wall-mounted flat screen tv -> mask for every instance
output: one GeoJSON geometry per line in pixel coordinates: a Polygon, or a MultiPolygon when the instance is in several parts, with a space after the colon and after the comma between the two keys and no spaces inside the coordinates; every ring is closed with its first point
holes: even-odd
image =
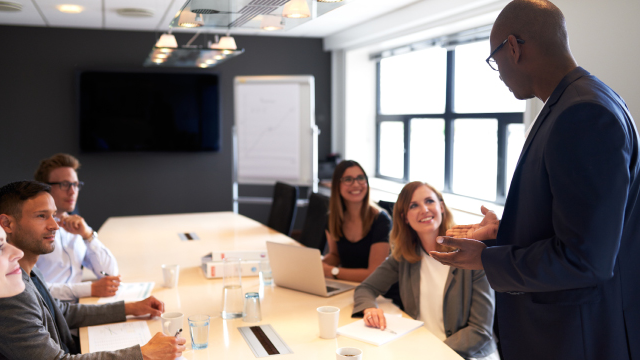
{"type": "Polygon", "coordinates": [[[162,152],[208,151],[219,151],[221,140],[218,77],[213,74],[191,73],[91,71],[78,72],[79,117],[80,129],[80,147],[82,152],[122,152],[139,151],[162,152]]]}

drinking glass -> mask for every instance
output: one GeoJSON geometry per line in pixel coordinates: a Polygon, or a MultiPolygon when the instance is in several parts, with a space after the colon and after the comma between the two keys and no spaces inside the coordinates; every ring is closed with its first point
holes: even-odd
{"type": "Polygon", "coordinates": [[[205,349],[208,347],[209,331],[210,317],[207,315],[196,315],[188,318],[188,320],[193,349],[205,349]]]}
{"type": "Polygon", "coordinates": [[[241,260],[238,258],[225,258],[223,261],[223,287],[222,310],[221,314],[223,319],[233,319],[242,317],[243,313],[243,295],[241,279],[241,260]]]}

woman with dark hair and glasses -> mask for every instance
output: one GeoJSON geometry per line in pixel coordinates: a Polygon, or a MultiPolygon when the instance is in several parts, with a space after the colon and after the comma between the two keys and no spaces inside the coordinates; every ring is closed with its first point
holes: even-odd
{"type": "Polygon", "coordinates": [[[385,259],[390,254],[389,237],[391,222],[389,215],[370,201],[368,179],[362,167],[356,161],[346,160],[338,164],[333,174],[329,209],[327,237],[329,252],[323,259],[325,277],[360,282],[367,278],[385,259]]]}

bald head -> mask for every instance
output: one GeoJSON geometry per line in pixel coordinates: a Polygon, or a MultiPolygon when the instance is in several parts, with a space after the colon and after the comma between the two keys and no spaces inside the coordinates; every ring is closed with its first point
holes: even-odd
{"type": "Polygon", "coordinates": [[[568,37],[564,16],[558,7],[549,1],[541,0],[514,0],[506,6],[495,21],[492,31],[492,37],[503,39],[510,35],[520,39],[524,39],[529,46],[535,47],[538,53],[545,57],[562,57],[567,56],[571,57],[570,53],[568,37]]]}

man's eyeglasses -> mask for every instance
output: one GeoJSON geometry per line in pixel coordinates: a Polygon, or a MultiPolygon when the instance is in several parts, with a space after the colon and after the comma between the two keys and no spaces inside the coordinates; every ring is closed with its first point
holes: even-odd
{"type": "MultiPolygon", "coordinates": [[[[508,39],[507,37],[495,50],[494,49],[486,60],[487,63],[493,70],[498,71],[498,67],[497,64],[493,58],[493,55],[498,51],[507,43],[508,39]]],[[[521,39],[516,39],[517,43],[522,44],[526,43],[525,42],[525,41],[521,39]]]]}
{"type": "Polygon", "coordinates": [[[82,190],[80,189],[84,186],[84,182],[81,181],[77,182],[70,182],[66,181],[62,182],[50,182],[47,184],[52,185],[58,185],[62,191],[67,191],[72,187],[77,191],[82,190]]]}
{"type": "Polygon", "coordinates": [[[365,184],[367,179],[365,175],[358,175],[357,177],[347,176],[340,178],[340,181],[345,184],[347,185],[351,185],[356,181],[360,184],[365,184]]]}

